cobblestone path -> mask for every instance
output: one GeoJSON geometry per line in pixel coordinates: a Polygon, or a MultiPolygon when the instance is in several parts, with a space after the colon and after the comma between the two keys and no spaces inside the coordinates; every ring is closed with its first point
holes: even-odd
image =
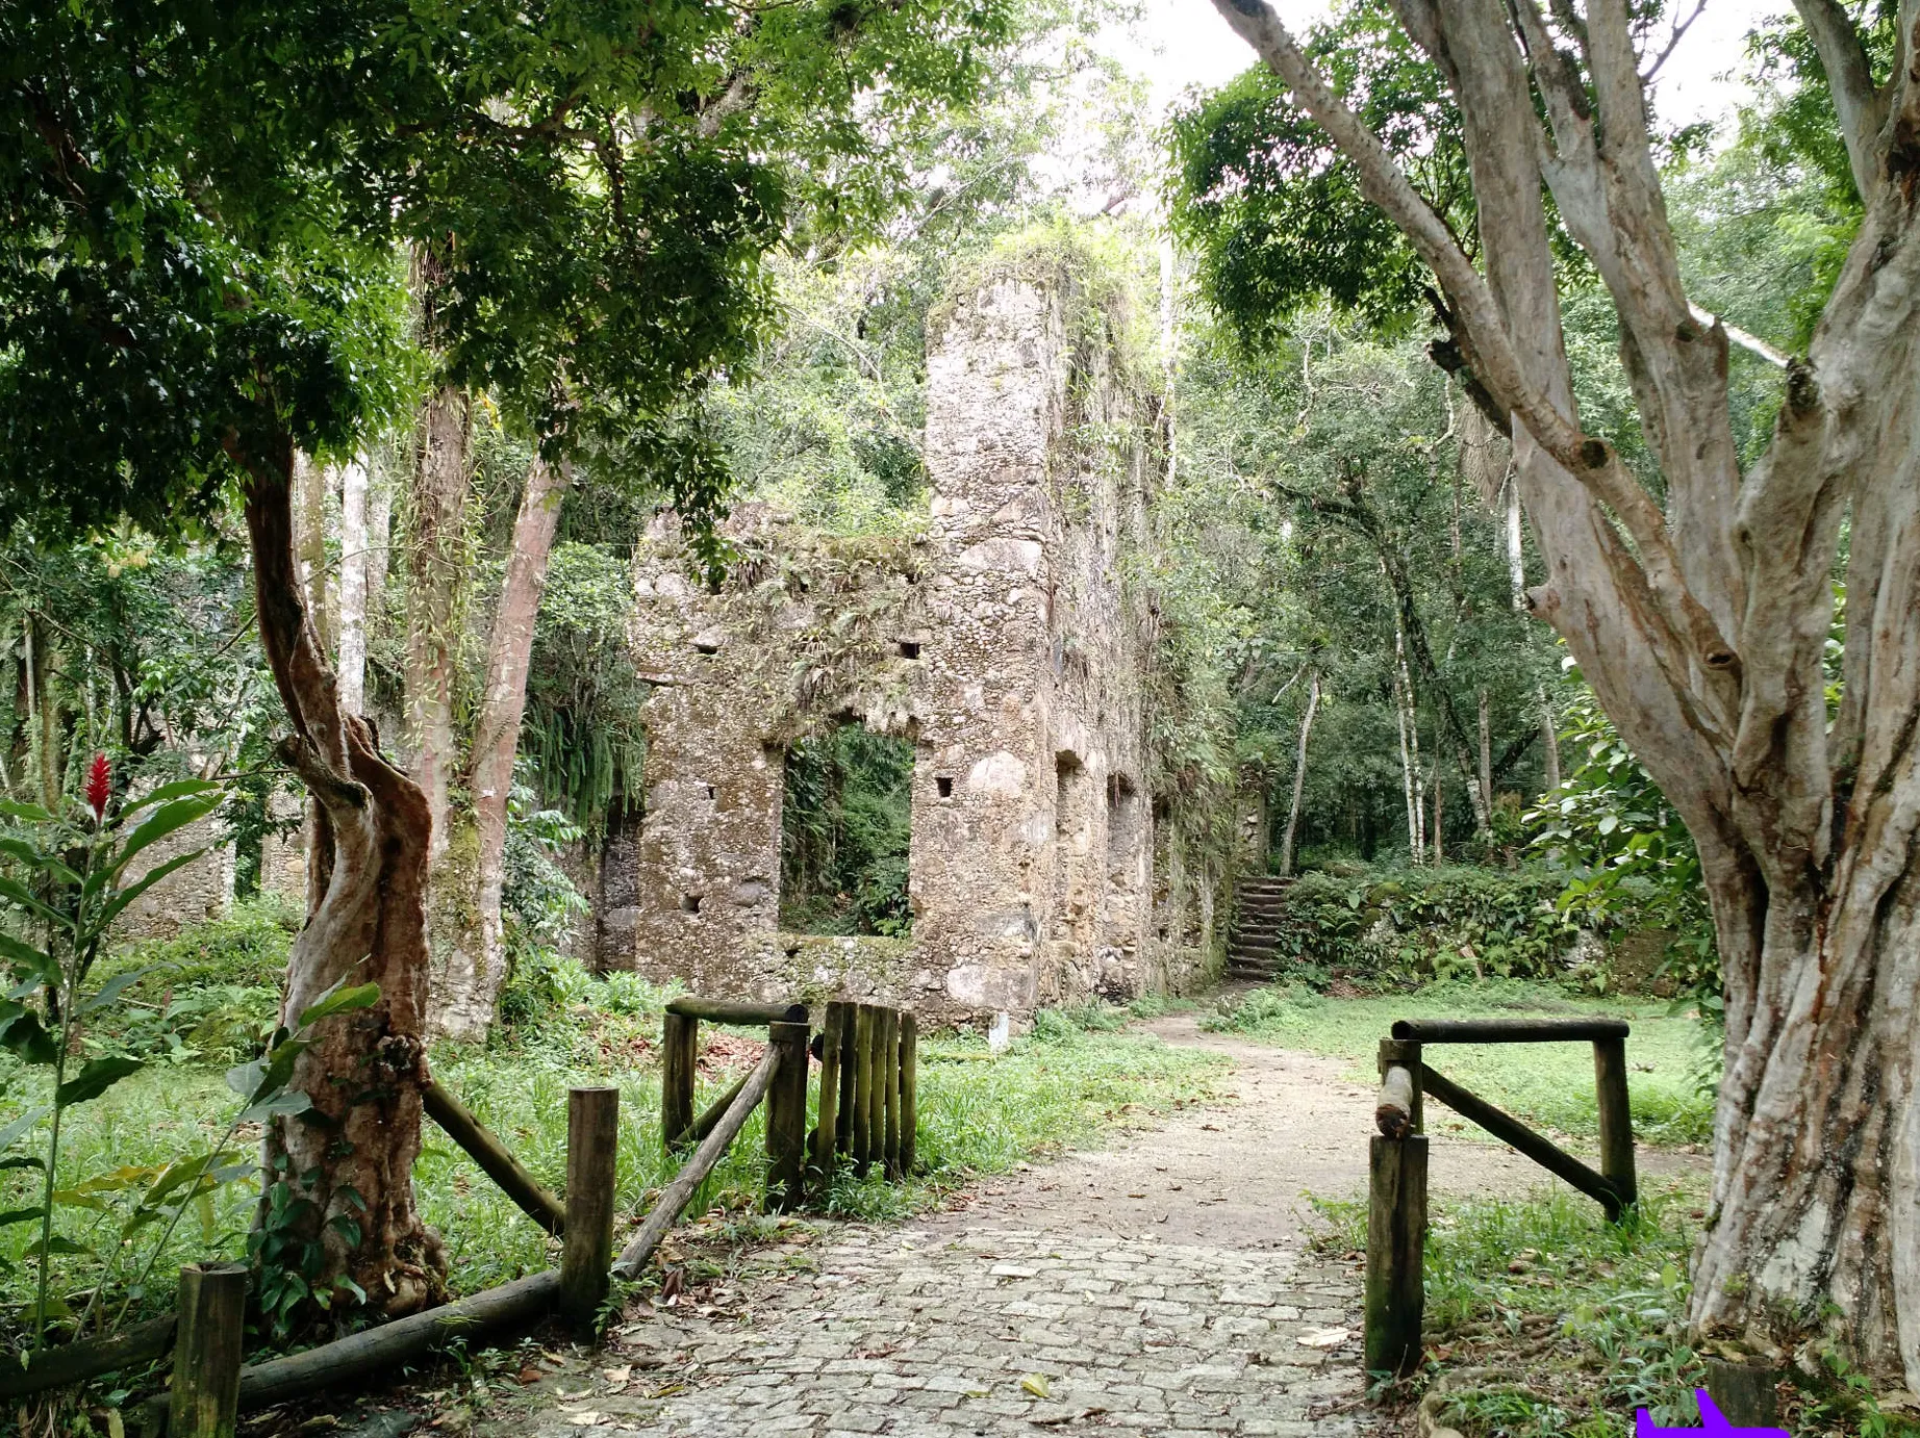
{"type": "Polygon", "coordinates": [[[1361,1167],[1289,1169],[1286,1128],[1299,1125],[1302,1139],[1334,1116],[1294,1103],[1280,1111],[1263,1081],[1320,1094],[1361,1137],[1342,1146],[1363,1153],[1367,1097],[1332,1070],[1290,1074],[1272,1052],[1251,1054],[1234,1075],[1243,1103],[1178,1113],[1160,1129],[1029,1171],[983,1193],[973,1206],[891,1226],[845,1226],[756,1256],[757,1275],[621,1325],[593,1359],[555,1357],[551,1374],[481,1426],[493,1438],[635,1432],[666,1435],[887,1435],[932,1438],[1022,1434],[1315,1435],[1350,1438],[1363,1430],[1359,1267],[1310,1252],[1296,1199],[1306,1175],[1320,1192],[1356,1187],[1361,1167]]]}

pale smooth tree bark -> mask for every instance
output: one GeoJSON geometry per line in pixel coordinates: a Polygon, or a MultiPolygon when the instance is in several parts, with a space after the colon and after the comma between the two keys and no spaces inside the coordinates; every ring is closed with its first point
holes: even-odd
{"type": "Polygon", "coordinates": [[[466,557],[465,514],[471,467],[469,400],[463,391],[446,387],[429,398],[421,417],[409,515],[407,553],[406,731],[412,756],[411,775],[426,795],[432,822],[430,857],[436,867],[446,855],[450,836],[448,800],[450,782],[459,762],[453,719],[453,698],[457,667],[458,633],[466,557]]]}
{"type": "Polygon", "coordinates": [[[366,629],[369,586],[368,521],[368,469],[363,459],[357,458],[342,467],[340,475],[341,511],[341,560],[340,565],[338,662],[340,702],[345,712],[355,716],[365,709],[366,629]]]}
{"type": "Polygon", "coordinates": [[[421,790],[381,755],[369,724],[345,710],[307,600],[295,552],[294,447],[287,436],[255,449],[235,436],[227,450],[246,472],[245,511],[253,558],[261,645],[292,725],[277,753],[308,785],[313,802],[307,921],[292,944],[281,1021],[289,1026],[336,982],[379,985],[377,1004],[325,1020],[296,1062],[291,1085],[312,1102],[308,1112],[269,1119],[264,1140],[264,1215],[274,1187],[289,1187],[295,1235],[319,1242],[324,1257],[315,1290],[328,1294],[338,1315],[359,1310],[340,1280],[357,1283],[373,1313],[394,1316],[422,1307],[444,1288],[445,1254],[415,1206],[410,1174],[419,1149],[425,1067],[427,810],[421,790]]]}
{"type": "Polygon", "coordinates": [[[1293,782],[1287,821],[1284,832],[1279,863],[1279,875],[1286,878],[1292,874],[1298,822],[1301,814],[1310,735],[1322,694],[1319,671],[1311,670],[1308,703],[1303,714],[1298,738],[1293,782]]]}
{"type": "Polygon", "coordinates": [[[1694,834],[1715,918],[1726,1001],[1725,1069],[1716,1121],[1712,1214],[1694,1263],[1691,1321],[1704,1332],[1759,1330],[1785,1342],[1827,1327],[1856,1366],[1920,1387],[1920,1106],[1913,1102],[1920,1033],[1920,744],[1920,314],[1920,0],[1899,0],[1894,64],[1882,82],[1839,0],[1795,0],[1827,72],[1865,217],[1806,354],[1791,361],[1770,449],[1742,476],[1729,412],[1727,331],[1697,318],[1683,288],[1647,128],[1647,104],[1627,0],[1589,0],[1583,17],[1556,3],[1552,22],[1534,0],[1395,0],[1399,18],[1457,98],[1478,210],[1476,260],[1311,64],[1264,0],[1214,2],[1354,165],[1362,191],[1408,235],[1444,295],[1453,355],[1512,438],[1520,495],[1549,571],[1531,606],[1558,629],[1607,712],[1694,834]],[[1567,360],[1543,188],[1610,293],[1620,321],[1622,361],[1665,486],[1663,504],[1580,419],[1567,360]],[[1823,663],[1842,522],[1849,532],[1842,699],[1830,720],[1823,663]]]}
{"type": "Polygon", "coordinates": [[[1396,617],[1393,689],[1396,711],[1410,860],[1416,866],[1424,863],[1424,808],[1418,742],[1417,709],[1410,675],[1406,666],[1404,632],[1396,617]]]}
{"type": "Polygon", "coordinates": [[[476,856],[470,893],[458,908],[470,918],[436,937],[431,1025],[436,1033],[459,1039],[482,1038],[490,1026],[507,967],[502,909],[508,805],[523,715],[536,622],[559,518],[569,480],[566,468],[536,459],[529,471],[515,523],[509,556],[490,636],[486,677],[466,778],[476,856]]]}

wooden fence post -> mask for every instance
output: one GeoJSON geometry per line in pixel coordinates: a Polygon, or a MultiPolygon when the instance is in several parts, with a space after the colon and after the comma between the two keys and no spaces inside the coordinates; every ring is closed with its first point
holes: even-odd
{"type": "Polygon", "coordinates": [[[1601,1173],[1614,1187],[1620,1198],[1622,1213],[1637,1203],[1637,1183],[1625,1044],[1622,1038],[1595,1039],[1593,1043],[1598,1105],[1601,1173]]]}
{"type": "Polygon", "coordinates": [[[900,1172],[903,1177],[911,1177],[916,1163],[917,1114],[917,1016],[909,1010],[901,1014],[899,1062],[900,1084],[900,1172]]]}
{"type": "Polygon", "coordinates": [[[763,1209],[768,1212],[779,1212],[801,1205],[804,1195],[809,1057],[808,1050],[809,1026],[805,1023],[783,1023],[769,1025],[769,1045],[781,1051],[780,1065],[768,1094],[765,1141],[769,1167],[763,1209]]]}
{"type": "Polygon", "coordinates": [[[884,1081],[884,1109],[882,1147],[885,1175],[891,1180],[899,1178],[900,1168],[900,1010],[888,1006],[884,1011],[884,1025],[881,1049],[881,1071],[884,1081]]]}
{"type": "Polygon", "coordinates": [[[248,1275],[246,1266],[238,1263],[209,1263],[182,1267],[178,1289],[178,1318],[171,1387],[169,1432],[176,1438],[233,1438],[236,1426],[248,1275]]]}
{"type": "Polygon", "coordinates": [[[696,1018],[668,1011],[664,1016],[662,1050],[662,1083],[661,1126],[664,1146],[669,1152],[678,1146],[693,1125],[698,1023],[696,1018]]]}
{"type": "Polygon", "coordinates": [[[873,1046],[878,1015],[874,1006],[862,1003],[855,1010],[855,1034],[854,1053],[855,1069],[854,1102],[850,1136],[852,1162],[856,1175],[864,1177],[869,1167],[872,1146],[874,1090],[873,1046]]]}
{"type": "Polygon", "coordinates": [[[1378,1068],[1384,1080],[1390,1067],[1403,1067],[1408,1071],[1411,1087],[1411,1133],[1424,1132],[1424,1092],[1421,1078],[1422,1046],[1419,1042],[1387,1039],[1379,1043],[1378,1068]]]}
{"type": "Polygon", "coordinates": [[[841,1061],[846,1006],[839,1002],[829,1002],[826,1007],[823,1022],[820,1087],[816,1126],[813,1132],[811,1163],[818,1191],[825,1193],[831,1186],[834,1172],[837,1140],[841,1061]]]}
{"type": "Polygon", "coordinates": [[[569,1090],[567,1178],[559,1305],[563,1321],[577,1333],[592,1334],[609,1293],[615,1211],[615,1172],[618,1143],[618,1088],[584,1087],[569,1090]]]}
{"type": "Polygon", "coordinates": [[[1370,1373],[1387,1372],[1398,1376],[1413,1372],[1421,1362],[1423,1306],[1423,1253],[1427,1214],[1427,1139],[1419,1134],[1396,1140],[1377,1135],[1370,1138],[1370,1178],[1365,1290],[1365,1365],[1370,1373]]]}

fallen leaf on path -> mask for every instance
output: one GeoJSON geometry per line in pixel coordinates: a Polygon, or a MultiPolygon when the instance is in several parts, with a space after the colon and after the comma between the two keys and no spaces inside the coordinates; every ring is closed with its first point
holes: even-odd
{"type": "Polygon", "coordinates": [[[1021,1379],[1021,1388],[1036,1397],[1044,1399],[1051,1397],[1050,1385],[1046,1376],[1038,1373],[1029,1373],[1021,1379]]]}
{"type": "Polygon", "coordinates": [[[585,1427],[596,1426],[601,1422],[601,1416],[598,1412],[587,1410],[564,1413],[563,1420],[569,1424],[585,1427]]]}
{"type": "Polygon", "coordinates": [[[1037,1427],[1050,1427],[1059,1426],[1079,1420],[1104,1415],[1109,1410],[1096,1406],[1077,1411],[1071,1411],[1052,1416],[1031,1418],[1028,1422],[1037,1427]]]}
{"type": "Polygon", "coordinates": [[[1312,1348],[1330,1349],[1339,1346],[1351,1337],[1350,1331],[1344,1328],[1327,1328],[1313,1331],[1300,1335],[1297,1341],[1300,1345],[1312,1348]]]}
{"type": "Polygon", "coordinates": [[[529,1365],[520,1370],[515,1379],[524,1386],[529,1386],[538,1382],[545,1376],[545,1371],[533,1365],[529,1365]]]}
{"type": "Polygon", "coordinates": [[[624,1385],[631,1379],[632,1365],[624,1365],[619,1367],[603,1370],[602,1376],[610,1385],[624,1385]]]}

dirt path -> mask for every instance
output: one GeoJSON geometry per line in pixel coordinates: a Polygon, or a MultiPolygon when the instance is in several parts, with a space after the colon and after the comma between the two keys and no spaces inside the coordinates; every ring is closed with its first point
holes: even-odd
{"type": "MultiPolygon", "coordinates": [[[[1091,1432],[1351,1436],[1363,1431],[1359,1265],[1313,1254],[1306,1240],[1313,1219],[1304,1192],[1347,1198],[1363,1191],[1372,1092],[1344,1079],[1346,1063],[1200,1032],[1194,1019],[1174,1016],[1146,1026],[1167,1042],[1220,1052],[1233,1060],[1232,1100],[1182,1111],[1160,1125],[991,1183],[952,1208],[901,1226],[833,1226],[820,1239],[757,1255],[761,1275],[709,1291],[691,1304],[631,1311],[601,1356],[567,1360],[481,1428],[497,1438],[588,1433],[890,1435],[900,1438],[1091,1432]]],[[[1439,1132],[1431,1150],[1432,1185],[1440,1193],[1520,1193],[1542,1186],[1548,1176],[1507,1150],[1439,1132]]]]}

